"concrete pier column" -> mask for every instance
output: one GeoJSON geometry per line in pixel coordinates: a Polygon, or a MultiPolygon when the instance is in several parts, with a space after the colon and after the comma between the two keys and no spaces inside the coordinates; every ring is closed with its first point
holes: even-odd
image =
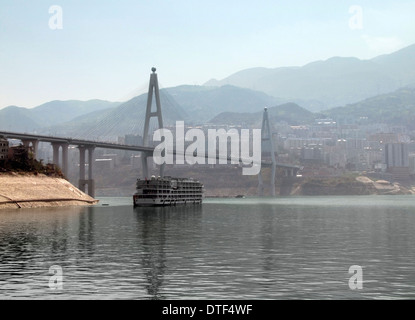
{"type": "Polygon", "coordinates": [[[93,178],[93,171],[94,157],[94,153],[95,147],[88,147],[88,193],[91,197],[95,197],[95,182],[93,178]]]}
{"type": "Polygon", "coordinates": [[[69,145],[67,144],[62,144],[62,172],[66,178],[68,175],[68,165],[69,167],[68,158],[68,149],[69,145]]]}
{"type": "MultiPolygon", "coordinates": [[[[152,67],[152,72],[153,72],[150,76],[149,88],[148,92],[147,101],[146,113],[144,125],[143,140],[143,146],[149,146],[150,124],[151,117],[157,118],[158,122],[159,129],[164,128],[163,124],[161,108],[159,89],[158,80],[156,72],[156,68],[152,67]],[[152,112],[152,106],[153,92],[156,100],[156,111],[152,112]]],[[[148,166],[148,158],[153,155],[142,151],[142,168],[143,172],[142,177],[145,178],[150,178],[150,172],[148,166]]],[[[160,168],[160,176],[164,176],[164,170],[165,166],[163,164],[160,168]]]]}
{"type": "Polygon", "coordinates": [[[80,169],[79,179],[85,180],[85,147],[81,146],[79,148],[78,146],[80,153],[80,159],[79,163],[80,169]]]}
{"type": "MultiPolygon", "coordinates": [[[[261,149],[265,151],[262,152],[270,153],[271,159],[271,166],[270,189],[270,194],[275,197],[275,188],[276,166],[275,145],[273,138],[273,134],[271,128],[267,108],[264,108],[263,119],[262,123],[261,136],[261,149]]],[[[258,175],[258,190],[259,196],[263,196],[263,183],[261,170],[258,175]]]]}
{"type": "Polygon", "coordinates": [[[89,180],[88,183],[88,195],[92,197],[93,199],[95,196],[95,181],[93,180],[89,180]]]}
{"type": "Polygon", "coordinates": [[[80,166],[79,173],[79,181],[78,186],[81,191],[85,192],[85,150],[86,150],[84,146],[79,146],[78,148],[80,153],[79,168],[80,166]]]}
{"type": "Polygon", "coordinates": [[[32,150],[32,153],[33,159],[36,159],[36,157],[38,149],[39,140],[33,139],[22,139],[22,142],[25,147],[29,149],[30,147],[31,144],[32,146],[31,145],[32,150]]]}
{"type": "Polygon", "coordinates": [[[32,140],[32,146],[33,158],[36,159],[38,152],[39,140],[32,140]]]}
{"type": "Polygon", "coordinates": [[[165,165],[165,163],[161,165],[160,168],[160,177],[164,177],[165,165]]]}
{"type": "Polygon", "coordinates": [[[149,174],[148,165],[148,154],[146,152],[142,152],[142,156],[141,154],[142,160],[142,178],[145,179],[147,178],[148,179],[150,178],[149,174]]]}
{"type": "Polygon", "coordinates": [[[53,163],[57,166],[59,166],[59,150],[61,145],[58,143],[52,143],[53,151],[53,163]]]}
{"type": "Polygon", "coordinates": [[[264,189],[263,178],[261,174],[262,173],[259,173],[258,178],[258,196],[260,196],[260,197],[264,196],[264,189]]]}
{"type": "Polygon", "coordinates": [[[91,180],[93,179],[93,171],[94,155],[94,151],[95,147],[88,147],[88,179],[91,180]]]}
{"type": "Polygon", "coordinates": [[[88,193],[91,197],[95,197],[95,183],[93,179],[94,152],[95,146],[78,145],[78,148],[80,153],[79,168],[80,166],[79,177],[79,184],[78,186],[81,191],[86,192],[86,185],[88,185],[88,193]],[[88,150],[88,177],[86,178],[85,176],[86,150],[88,150]]]}

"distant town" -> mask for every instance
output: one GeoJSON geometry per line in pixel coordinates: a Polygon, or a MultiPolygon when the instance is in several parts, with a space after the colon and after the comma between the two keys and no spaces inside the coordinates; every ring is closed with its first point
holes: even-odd
{"type": "MultiPolygon", "coordinates": [[[[277,160],[281,163],[301,165],[301,169],[297,174],[297,179],[339,177],[349,174],[363,175],[375,181],[382,180],[392,183],[398,183],[408,187],[412,186],[415,181],[415,133],[404,126],[393,126],[380,123],[376,124],[365,124],[365,119],[360,119],[360,124],[353,124],[341,123],[329,118],[315,119],[314,124],[295,125],[282,121],[272,121],[272,128],[277,160]]],[[[96,185],[99,194],[100,188],[106,189],[110,188],[117,189],[117,183],[123,186],[122,180],[128,179],[133,188],[133,181],[139,176],[141,168],[141,154],[138,152],[97,149],[95,153],[94,166],[94,175],[98,181],[96,185]],[[122,171],[124,177],[115,178],[112,185],[104,176],[109,175],[113,176],[122,171]]],[[[31,146],[23,146],[19,140],[8,140],[0,137],[0,164],[10,161],[26,147],[27,155],[31,155],[31,146]]],[[[68,179],[76,185],[79,171],[79,156],[75,146],[69,149],[69,158],[68,179]]],[[[46,164],[52,162],[52,149],[50,145],[40,143],[36,157],[46,164]]],[[[142,136],[129,134],[118,138],[119,144],[142,146],[142,136]]],[[[194,165],[199,171],[204,172],[211,170],[219,170],[224,171],[240,167],[229,163],[225,165],[194,165]]],[[[247,125],[222,125],[204,124],[196,127],[206,131],[213,128],[234,129],[240,130],[253,128],[247,125]]],[[[179,170],[183,173],[192,170],[192,166],[188,164],[169,166],[170,170],[179,170]]],[[[263,148],[263,160],[270,156],[269,150],[263,148]]],[[[216,183],[218,187],[227,187],[227,181],[216,183]]],[[[186,131],[196,126],[186,126],[186,131]]],[[[255,183],[250,178],[251,188],[255,183]]]]}

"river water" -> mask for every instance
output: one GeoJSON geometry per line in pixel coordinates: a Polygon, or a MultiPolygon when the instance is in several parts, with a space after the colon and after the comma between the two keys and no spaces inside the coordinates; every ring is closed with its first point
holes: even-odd
{"type": "Polygon", "coordinates": [[[411,196],[346,196],[342,197],[292,197],[282,198],[208,199],[200,206],[156,208],[133,208],[131,198],[104,198],[94,207],[49,208],[0,211],[0,299],[411,299],[415,298],[415,198],[411,196]],[[356,265],[361,272],[354,273],[348,269],[356,265]]]}

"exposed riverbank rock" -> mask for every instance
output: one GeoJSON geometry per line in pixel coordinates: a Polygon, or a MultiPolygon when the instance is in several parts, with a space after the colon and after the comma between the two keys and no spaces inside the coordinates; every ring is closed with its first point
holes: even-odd
{"type": "Polygon", "coordinates": [[[32,174],[0,173],[0,209],[13,208],[55,207],[56,206],[81,205],[89,205],[96,204],[98,201],[81,191],[66,180],[62,178],[54,177],[50,177],[40,174],[36,175],[32,174]]]}
{"type": "Polygon", "coordinates": [[[381,180],[374,181],[364,176],[358,176],[360,177],[356,177],[356,180],[361,182],[363,183],[370,188],[374,188],[376,190],[376,194],[384,195],[393,194],[399,195],[410,194],[414,194],[413,190],[402,186],[398,183],[390,183],[389,181],[381,180]]]}
{"type": "Polygon", "coordinates": [[[382,180],[374,181],[364,176],[360,176],[356,177],[347,177],[325,178],[314,178],[306,180],[295,190],[295,194],[300,195],[396,195],[415,194],[415,192],[411,189],[406,188],[397,183],[392,183],[382,180]]]}

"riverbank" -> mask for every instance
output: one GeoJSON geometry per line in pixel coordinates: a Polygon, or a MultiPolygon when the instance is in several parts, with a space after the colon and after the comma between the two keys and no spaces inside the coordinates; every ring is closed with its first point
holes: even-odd
{"type": "Polygon", "coordinates": [[[291,193],[291,195],[304,195],[308,196],[313,195],[406,195],[415,194],[415,191],[413,187],[407,187],[395,182],[394,184],[384,180],[372,180],[365,176],[358,176],[356,177],[350,176],[348,177],[318,178],[306,179],[297,186],[291,193]]]}
{"type": "Polygon", "coordinates": [[[0,209],[21,208],[51,207],[64,206],[69,206],[92,205],[97,203],[98,201],[81,191],[66,180],[60,177],[52,177],[41,174],[21,173],[9,172],[11,173],[0,173],[0,209]]]}

